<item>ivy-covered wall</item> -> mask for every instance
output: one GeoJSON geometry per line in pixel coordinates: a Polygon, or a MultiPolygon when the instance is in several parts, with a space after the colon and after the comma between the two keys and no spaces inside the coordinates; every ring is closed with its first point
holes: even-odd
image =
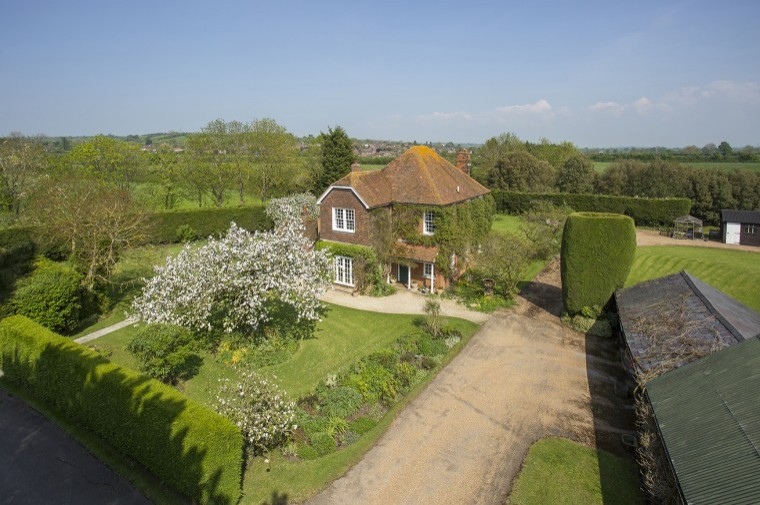
{"type": "Polygon", "coordinates": [[[495,207],[494,200],[489,194],[484,197],[475,199],[462,203],[444,207],[436,206],[394,204],[393,208],[394,234],[412,245],[438,246],[440,250],[436,263],[436,269],[448,277],[452,276],[450,261],[451,253],[455,253],[458,257],[467,259],[473,246],[485,239],[491,229],[495,207]],[[435,231],[434,235],[422,235],[421,230],[421,221],[424,212],[433,212],[435,231]]]}
{"type": "Polygon", "coordinates": [[[385,284],[382,274],[382,269],[375,252],[372,248],[359,245],[334,242],[325,240],[320,240],[315,245],[316,250],[328,250],[332,256],[344,256],[354,259],[354,275],[355,287],[362,292],[369,292],[374,295],[381,295],[386,294],[385,284]]]}

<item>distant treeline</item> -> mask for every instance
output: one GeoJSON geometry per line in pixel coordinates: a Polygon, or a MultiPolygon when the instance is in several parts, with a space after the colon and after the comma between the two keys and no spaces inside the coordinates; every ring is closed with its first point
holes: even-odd
{"type": "Polygon", "coordinates": [[[755,162],[760,161],[760,147],[747,146],[737,149],[732,148],[728,142],[724,141],[717,145],[710,143],[701,148],[693,145],[682,148],[669,148],[661,147],[639,148],[586,148],[579,150],[593,161],[604,162],[610,162],[631,159],[642,161],[653,161],[657,159],[668,161],[674,161],[688,163],[711,162],[755,162]]]}

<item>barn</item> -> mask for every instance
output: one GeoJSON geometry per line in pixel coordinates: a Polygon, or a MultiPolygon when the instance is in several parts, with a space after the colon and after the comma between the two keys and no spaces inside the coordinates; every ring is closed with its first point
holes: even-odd
{"type": "Polygon", "coordinates": [[[722,210],[721,215],[721,232],[724,244],[738,244],[745,245],[760,246],[760,211],[730,210],[722,210]]]}

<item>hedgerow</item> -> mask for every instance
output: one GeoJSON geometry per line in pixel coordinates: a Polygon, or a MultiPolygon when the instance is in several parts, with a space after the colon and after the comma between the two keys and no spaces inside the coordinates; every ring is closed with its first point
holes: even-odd
{"type": "Polygon", "coordinates": [[[636,248],[636,239],[634,221],[629,217],[618,214],[594,213],[574,213],[567,218],[564,229],[561,251],[561,271],[563,302],[566,311],[571,314],[579,313],[584,307],[603,306],[607,304],[615,290],[623,287],[631,268],[636,248]]]}
{"type": "Polygon", "coordinates": [[[676,217],[687,215],[691,209],[692,201],[687,198],[642,198],[623,196],[616,196],[585,194],[553,193],[526,193],[496,190],[492,192],[498,212],[517,215],[530,211],[536,202],[549,202],[557,206],[568,206],[576,211],[614,213],[627,215],[634,219],[637,225],[653,226],[670,225],[676,217]]]}
{"type": "Polygon", "coordinates": [[[178,230],[182,225],[193,230],[198,237],[205,237],[222,233],[229,229],[231,222],[235,222],[238,226],[249,231],[261,231],[271,229],[272,225],[271,219],[266,215],[264,206],[258,206],[170,211],[152,213],[148,215],[146,228],[147,236],[146,241],[151,244],[172,243],[180,241],[185,237],[178,237],[178,230]]]}
{"type": "Polygon", "coordinates": [[[58,335],[22,316],[13,316],[0,321],[0,366],[4,373],[3,379],[17,385],[41,402],[101,437],[117,450],[139,462],[176,490],[201,503],[236,504],[240,498],[243,456],[243,437],[234,424],[171,388],[130,369],[118,366],[92,351],[58,335]]]}

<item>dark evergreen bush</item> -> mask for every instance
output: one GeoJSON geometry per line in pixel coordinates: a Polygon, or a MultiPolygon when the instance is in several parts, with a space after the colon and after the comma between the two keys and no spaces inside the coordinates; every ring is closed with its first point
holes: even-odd
{"type": "Polygon", "coordinates": [[[81,284],[84,277],[67,264],[54,262],[44,258],[39,258],[35,263],[34,269],[30,275],[20,280],[17,284],[16,290],[11,301],[13,313],[23,315],[44,326],[54,331],[67,334],[72,333],[78,324],[83,304],[84,294],[81,284]]]}
{"type": "Polygon", "coordinates": [[[632,266],[636,248],[636,238],[634,222],[630,217],[617,214],[593,213],[573,213],[566,219],[561,250],[561,271],[563,302],[566,311],[571,314],[579,313],[584,307],[603,306],[607,304],[615,290],[623,287],[632,266]]]}
{"type": "Polygon", "coordinates": [[[14,316],[0,321],[0,364],[6,380],[22,388],[29,394],[79,425],[101,437],[117,450],[139,462],[170,486],[199,503],[236,504],[240,499],[243,456],[243,440],[240,430],[231,422],[183,395],[174,389],[128,368],[120,367],[92,351],[54,333],[22,316],[14,316]]]}

